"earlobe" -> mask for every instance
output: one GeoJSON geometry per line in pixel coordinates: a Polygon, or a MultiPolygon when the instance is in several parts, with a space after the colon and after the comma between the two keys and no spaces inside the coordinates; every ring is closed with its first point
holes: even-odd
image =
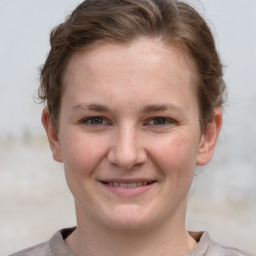
{"type": "Polygon", "coordinates": [[[59,162],[63,162],[63,160],[61,150],[61,145],[57,134],[51,122],[48,108],[46,107],[45,107],[42,112],[42,118],[41,116],[42,123],[47,134],[48,139],[50,147],[51,148],[54,160],[58,161],[59,162]]]}
{"type": "Polygon", "coordinates": [[[202,166],[208,164],[214,152],[215,147],[217,143],[218,138],[222,123],[222,110],[219,108],[215,108],[214,113],[214,118],[212,122],[208,124],[204,133],[201,138],[201,139],[198,152],[196,164],[202,166]]]}

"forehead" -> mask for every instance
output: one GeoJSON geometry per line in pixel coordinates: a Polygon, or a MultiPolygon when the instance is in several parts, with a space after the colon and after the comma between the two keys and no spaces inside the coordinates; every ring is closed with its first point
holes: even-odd
{"type": "Polygon", "coordinates": [[[105,65],[110,67],[116,65],[122,67],[131,65],[136,66],[140,66],[143,70],[143,64],[148,67],[151,65],[152,67],[156,64],[161,62],[175,71],[176,69],[183,68],[191,70],[191,77],[194,78],[194,72],[191,58],[189,58],[185,51],[171,43],[165,43],[159,38],[150,38],[142,37],[130,42],[120,43],[104,41],[97,41],[91,45],[80,51],[73,54],[72,55],[65,71],[64,82],[71,82],[71,78],[76,74],[79,69],[79,66],[84,65],[84,72],[86,67],[90,71],[96,71],[101,69],[99,68],[105,65]]]}
{"type": "MultiPolygon", "coordinates": [[[[122,93],[123,88],[135,94],[140,93],[146,93],[149,89],[159,96],[160,91],[169,85],[169,87],[174,86],[180,87],[184,84],[190,84],[189,93],[194,91],[193,73],[190,68],[183,53],[172,46],[164,44],[160,39],[151,39],[141,38],[131,43],[121,44],[105,42],[99,42],[82,52],[79,52],[73,55],[68,65],[65,75],[66,90],[70,93],[75,87],[79,87],[80,91],[86,88],[92,90],[92,89],[106,91],[113,96],[119,97],[117,93],[122,93]]],[[[184,89],[180,91],[184,94],[184,89]]],[[[179,93],[178,89],[175,93],[179,93]]]]}

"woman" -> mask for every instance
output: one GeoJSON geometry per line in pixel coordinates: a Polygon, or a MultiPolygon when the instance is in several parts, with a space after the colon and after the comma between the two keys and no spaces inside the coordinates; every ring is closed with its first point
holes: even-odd
{"type": "Polygon", "coordinates": [[[77,219],[77,227],[59,231],[47,242],[20,252],[14,255],[94,255],[250,255],[237,249],[221,246],[212,241],[206,232],[187,232],[185,228],[185,217],[187,196],[193,177],[196,165],[206,165],[210,160],[216,144],[222,121],[222,107],[225,88],[221,64],[217,53],[212,35],[206,23],[192,7],[179,1],[163,0],[87,0],[78,6],[67,20],[51,32],[51,49],[41,72],[41,85],[39,93],[42,100],[48,102],[42,113],[42,120],[54,158],[57,162],[63,162],[68,185],[74,197],[77,219]]]}

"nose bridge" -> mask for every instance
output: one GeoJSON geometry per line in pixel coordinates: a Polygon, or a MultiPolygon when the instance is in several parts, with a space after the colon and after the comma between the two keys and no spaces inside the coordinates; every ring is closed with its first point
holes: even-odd
{"type": "Polygon", "coordinates": [[[123,169],[128,170],[132,168],[132,167],[136,165],[141,164],[146,161],[146,153],[143,147],[143,146],[140,133],[135,125],[131,124],[126,124],[121,126],[120,126],[117,132],[117,136],[115,137],[112,149],[110,150],[109,157],[111,162],[118,165],[123,169]]]}

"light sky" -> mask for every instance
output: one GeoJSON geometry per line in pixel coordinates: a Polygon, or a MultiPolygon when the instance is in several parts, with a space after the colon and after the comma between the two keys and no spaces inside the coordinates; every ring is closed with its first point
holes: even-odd
{"type": "MultiPolygon", "coordinates": [[[[49,49],[49,34],[51,29],[63,20],[80,1],[75,0],[0,0],[0,105],[0,137],[13,136],[21,136],[25,133],[36,135],[44,134],[40,121],[40,113],[43,106],[33,103],[39,83],[38,68],[44,61],[49,49]]],[[[198,0],[189,0],[206,17],[215,33],[218,48],[225,66],[225,76],[229,93],[229,99],[227,104],[224,130],[228,128],[228,136],[237,136],[241,141],[245,134],[250,142],[249,134],[256,136],[256,122],[255,118],[256,104],[256,0],[202,0],[203,4],[198,0]]]]}

